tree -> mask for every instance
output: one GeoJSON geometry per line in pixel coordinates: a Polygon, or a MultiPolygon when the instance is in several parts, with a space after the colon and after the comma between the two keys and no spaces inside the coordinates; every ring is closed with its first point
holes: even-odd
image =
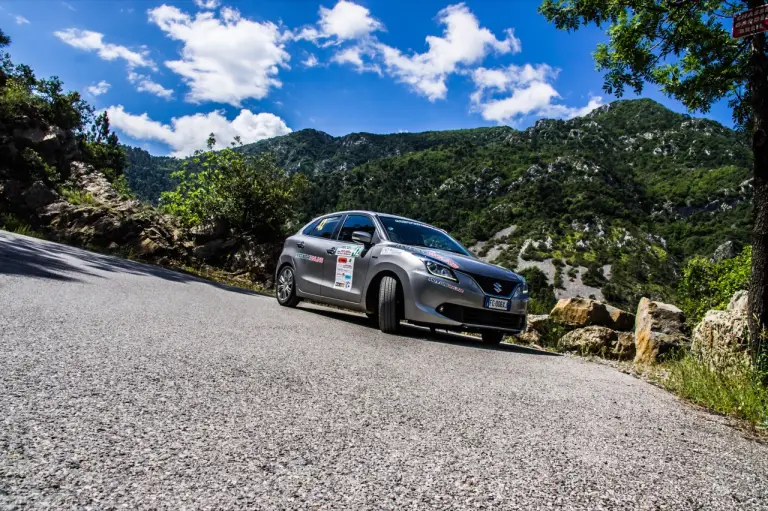
{"type": "Polygon", "coordinates": [[[105,110],[94,119],[86,136],[84,145],[87,161],[95,168],[103,172],[108,179],[113,183],[122,176],[127,163],[127,156],[125,151],[119,144],[118,136],[111,130],[108,116],[105,110]]]}
{"type": "Polygon", "coordinates": [[[560,30],[574,31],[583,25],[594,24],[601,28],[606,27],[609,41],[598,45],[594,55],[598,70],[604,71],[604,88],[607,93],[621,97],[626,87],[631,87],[638,95],[646,82],[658,85],[665,94],[680,101],[691,111],[707,112],[715,102],[726,99],[733,112],[733,118],[738,127],[751,134],[754,159],[754,211],[752,277],[749,292],[751,349],[756,361],[761,364],[768,364],[768,343],[764,338],[768,323],[768,128],[768,59],[765,33],[735,40],[722,23],[741,11],[762,6],[763,0],[545,0],[538,10],[560,30]]]}
{"type": "Polygon", "coordinates": [[[298,205],[306,186],[306,178],[299,174],[288,175],[285,171],[277,167],[272,155],[249,156],[231,147],[214,152],[215,140],[212,133],[208,140],[208,151],[196,151],[194,156],[185,162],[181,170],[171,175],[179,181],[176,189],[161,195],[161,206],[167,212],[176,216],[187,226],[220,224],[239,233],[250,234],[261,240],[271,240],[282,234],[288,221],[292,220],[296,215],[298,205]]]}

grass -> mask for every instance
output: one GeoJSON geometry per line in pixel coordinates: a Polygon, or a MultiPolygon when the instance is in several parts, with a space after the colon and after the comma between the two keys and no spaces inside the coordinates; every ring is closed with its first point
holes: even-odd
{"type": "Polygon", "coordinates": [[[22,235],[43,239],[44,235],[36,231],[29,225],[22,222],[12,215],[8,214],[0,214],[0,229],[22,235]]]}
{"type": "Polygon", "coordinates": [[[67,188],[61,188],[61,194],[70,204],[77,205],[95,206],[99,204],[94,197],[89,193],[84,191],[67,188]]]}
{"type": "Polygon", "coordinates": [[[659,381],[666,389],[684,398],[720,414],[746,420],[761,429],[768,428],[768,389],[763,382],[763,375],[746,363],[731,371],[723,372],[713,370],[688,353],[677,360],[663,364],[668,376],[659,381]]]}

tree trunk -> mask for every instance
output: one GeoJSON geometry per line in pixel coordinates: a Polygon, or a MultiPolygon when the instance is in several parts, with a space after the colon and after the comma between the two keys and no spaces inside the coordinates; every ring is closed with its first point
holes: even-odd
{"type": "MultiPolygon", "coordinates": [[[[768,58],[766,54],[766,37],[764,32],[752,37],[750,62],[751,72],[749,83],[753,114],[754,196],[754,219],[752,255],[752,273],[749,294],[749,308],[750,312],[749,325],[752,356],[757,364],[765,368],[768,363],[768,340],[764,336],[768,327],[768,311],[765,306],[768,301],[768,121],[768,58]]],[[[749,0],[749,8],[755,8],[763,4],[763,0],[749,0]]]]}

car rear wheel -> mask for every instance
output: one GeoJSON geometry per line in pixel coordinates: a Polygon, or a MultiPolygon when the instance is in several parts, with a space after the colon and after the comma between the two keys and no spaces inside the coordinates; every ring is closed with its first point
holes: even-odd
{"type": "Polygon", "coordinates": [[[487,330],[482,332],[482,340],[484,344],[493,345],[497,345],[501,343],[505,337],[503,332],[487,330]]]}
{"type": "Polygon", "coordinates": [[[295,279],[293,268],[287,264],[280,270],[276,285],[276,296],[279,304],[288,307],[295,307],[302,300],[296,296],[295,279]]]}
{"type": "Polygon", "coordinates": [[[378,319],[379,329],[385,333],[396,333],[399,328],[398,306],[397,299],[397,280],[390,276],[386,276],[381,279],[379,290],[378,311],[378,319]]]}

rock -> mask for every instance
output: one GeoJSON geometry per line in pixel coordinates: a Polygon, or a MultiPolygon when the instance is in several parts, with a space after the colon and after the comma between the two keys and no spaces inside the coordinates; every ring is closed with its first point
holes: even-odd
{"type": "Polygon", "coordinates": [[[685,321],[685,315],[681,310],[673,305],[642,298],[638,306],[635,324],[635,363],[649,364],[657,361],[671,351],[689,344],[688,331],[685,321]]]}
{"type": "Polygon", "coordinates": [[[594,300],[577,297],[560,299],[549,315],[553,321],[571,326],[582,327],[593,325],[607,326],[613,325],[613,321],[605,305],[594,300]]]}
{"type": "Polygon", "coordinates": [[[727,307],[727,311],[729,311],[745,315],[748,314],[749,309],[748,304],[748,291],[744,290],[740,290],[742,291],[737,291],[731,299],[727,307]]]}
{"type": "Polygon", "coordinates": [[[27,206],[32,209],[35,210],[51,204],[60,200],[59,195],[53,190],[47,186],[41,181],[35,181],[28,189],[23,192],[23,197],[27,206]]]}
{"type": "Polygon", "coordinates": [[[717,247],[713,255],[712,260],[716,262],[719,261],[736,257],[741,249],[732,241],[727,241],[717,247]]]}
{"type": "Polygon", "coordinates": [[[559,348],[565,351],[576,351],[583,355],[599,355],[606,356],[618,342],[618,337],[617,332],[608,328],[601,326],[587,326],[567,333],[560,339],[558,344],[559,348]]]}
{"type": "Polygon", "coordinates": [[[635,340],[633,332],[618,332],[616,345],[612,349],[611,353],[613,357],[619,360],[632,360],[635,356],[635,340]]]}
{"type": "Polygon", "coordinates": [[[23,185],[21,182],[14,180],[7,180],[0,182],[0,199],[1,199],[11,205],[16,205],[23,202],[23,185]]]}
{"type": "Polygon", "coordinates": [[[714,310],[708,311],[702,320],[693,330],[691,350],[693,355],[713,369],[722,371],[741,366],[749,360],[747,351],[748,345],[748,322],[747,295],[746,291],[739,291],[734,295],[726,311],[714,310]]]}
{"type": "Polygon", "coordinates": [[[532,344],[541,345],[543,340],[549,332],[552,324],[552,321],[549,315],[528,315],[526,329],[521,333],[516,336],[518,341],[527,344],[532,344]]]}
{"type": "Polygon", "coordinates": [[[626,311],[620,309],[607,304],[604,305],[608,312],[611,319],[612,324],[609,325],[612,329],[620,331],[631,331],[634,329],[635,315],[626,311]]]}

